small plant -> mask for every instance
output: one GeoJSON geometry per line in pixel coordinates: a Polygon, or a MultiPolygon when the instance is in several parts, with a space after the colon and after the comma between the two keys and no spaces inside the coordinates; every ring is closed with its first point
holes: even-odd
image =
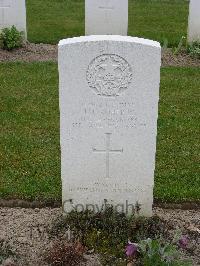
{"type": "Polygon", "coordinates": [[[50,265],[55,266],[75,266],[79,265],[79,263],[85,260],[83,256],[84,250],[83,246],[79,243],[68,243],[64,241],[58,241],[58,240],[54,242],[52,246],[47,252],[44,260],[50,265]]]}
{"type": "Polygon", "coordinates": [[[10,27],[12,28],[5,28],[1,31],[0,36],[0,42],[1,48],[2,48],[9,51],[14,49],[17,48],[22,47],[23,40],[22,36],[23,34],[17,30],[15,26],[10,27]]]}
{"type": "MultiPolygon", "coordinates": [[[[49,232],[51,237],[64,237],[68,231],[72,232],[74,243],[79,242],[82,247],[86,247],[87,251],[90,253],[94,252],[99,254],[102,265],[123,266],[129,265],[140,266],[187,266],[192,264],[185,261],[181,261],[179,251],[187,249],[190,241],[188,235],[182,235],[180,231],[176,231],[176,234],[171,239],[171,235],[169,232],[173,227],[167,222],[156,216],[148,218],[132,216],[127,217],[125,214],[116,212],[112,207],[108,207],[103,211],[96,213],[88,210],[83,212],[72,211],[65,216],[61,216],[53,225],[49,232]]],[[[56,257],[62,257],[60,254],[67,253],[63,251],[68,249],[64,245],[61,252],[55,251],[60,249],[55,247],[53,247],[53,258],[56,252],[56,257]]],[[[59,264],[50,264],[53,265],[61,265],[59,264]]]]}
{"type": "Polygon", "coordinates": [[[177,55],[186,44],[186,37],[184,36],[182,36],[177,47],[174,48],[174,54],[177,55]]]}
{"type": "Polygon", "coordinates": [[[168,243],[162,238],[153,239],[149,238],[145,240],[141,240],[138,244],[129,242],[127,246],[126,247],[126,254],[129,262],[131,262],[136,261],[134,262],[136,263],[132,265],[154,266],[188,266],[192,264],[189,262],[180,260],[180,254],[178,248],[179,247],[184,248],[186,247],[188,243],[188,239],[184,236],[178,241],[178,246],[172,243],[168,243]],[[134,260],[137,258],[137,261],[134,260]]]}
{"type": "Polygon", "coordinates": [[[161,43],[162,48],[164,49],[168,48],[168,43],[169,43],[167,38],[163,38],[162,42],[161,43]]]}
{"type": "Polygon", "coordinates": [[[74,211],[56,221],[49,232],[52,238],[62,234],[65,235],[69,229],[73,232],[73,236],[83,244],[88,250],[92,250],[101,255],[101,261],[103,265],[117,265],[124,264],[126,260],[126,256],[124,248],[127,242],[127,239],[138,243],[141,239],[145,239],[149,237],[154,238],[158,235],[166,235],[167,233],[165,222],[155,216],[151,218],[136,217],[134,216],[128,217],[124,214],[115,212],[112,207],[111,207],[102,212],[94,213],[90,211],[80,212],[79,213],[74,211]]]}
{"type": "Polygon", "coordinates": [[[15,255],[12,250],[8,243],[2,239],[0,241],[0,265],[1,265],[3,261],[11,257],[15,257],[15,255]]]}
{"type": "Polygon", "coordinates": [[[188,52],[192,57],[200,59],[200,42],[194,42],[190,45],[189,45],[187,50],[188,52]]]}

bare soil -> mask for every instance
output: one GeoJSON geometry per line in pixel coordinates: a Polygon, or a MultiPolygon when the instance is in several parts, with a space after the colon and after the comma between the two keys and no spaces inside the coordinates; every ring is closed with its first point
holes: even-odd
{"type": "Polygon", "coordinates": [[[185,50],[180,51],[178,54],[174,54],[172,50],[173,49],[168,48],[162,50],[162,66],[164,67],[168,66],[183,67],[200,67],[200,60],[196,58],[192,58],[189,54],[187,54],[185,50]]]}
{"type": "MultiPolygon", "coordinates": [[[[26,43],[23,48],[16,49],[12,51],[8,51],[0,49],[0,62],[10,62],[17,61],[32,62],[37,61],[41,62],[46,61],[52,61],[56,62],[57,60],[57,45],[44,44],[40,44],[26,43]]],[[[185,66],[192,67],[200,67],[200,60],[196,58],[193,58],[189,55],[183,50],[177,54],[175,55],[172,50],[173,49],[168,48],[162,50],[162,66],[175,66],[179,67],[182,66],[187,67],[185,66]]]]}
{"type": "MultiPolygon", "coordinates": [[[[14,252],[18,255],[17,266],[45,266],[43,259],[44,252],[48,248],[52,241],[49,237],[48,230],[53,222],[61,215],[61,208],[55,208],[29,209],[21,208],[0,208],[0,238],[8,242],[14,252]]],[[[181,230],[182,234],[188,235],[190,239],[190,243],[187,250],[182,253],[182,257],[188,259],[192,260],[194,266],[200,265],[200,210],[169,210],[158,208],[154,208],[154,213],[161,217],[169,223],[171,229],[170,233],[173,237],[178,230],[181,230]]],[[[101,265],[99,261],[98,256],[94,254],[95,255],[86,255],[87,261],[84,265],[91,266],[96,266],[101,265]]],[[[9,259],[2,264],[5,266],[9,259]]],[[[13,261],[12,257],[9,261],[13,261]]]]}
{"type": "Polygon", "coordinates": [[[39,44],[27,43],[22,48],[11,50],[13,51],[8,51],[1,49],[0,50],[0,62],[5,62],[10,61],[8,62],[18,61],[31,62],[38,61],[42,62],[43,61],[57,61],[57,45],[43,44],[39,44]]]}

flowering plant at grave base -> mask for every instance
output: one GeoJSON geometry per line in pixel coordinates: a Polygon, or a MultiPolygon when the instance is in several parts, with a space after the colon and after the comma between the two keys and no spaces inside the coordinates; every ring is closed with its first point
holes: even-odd
{"type": "Polygon", "coordinates": [[[140,265],[149,266],[185,266],[190,264],[180,261],[179,260],[179,249],[185,248],[188,243],[185,237],[178,232],[170,243],[166,242],[166,239],[171,239],[169,232],[172,226],[164,220],[156,216],[148,218],[133,215],[129,217],[122,213],[118,213],[113,207],[110,207],[101,212],[97,213],[88,210],[81,212],[73,211],[57,219],[49,231],[50,237],[64,236],[69,228],[73,233],[73,241],[79,241],[86,249],[89,254],[94,252],[98,254],[102,265],[123,266],[127,265],[132,266],[140,265]],[[128,238],[130,241],[126,242],[128,238]]]}
{"type": "MultiPolygon", "coordinates": [[[[179,253],[177,248],[178,247],[171,243],[166,243],[163,238],[156,239],[152,239],[148,238],[148,239],[140,241],[138,244],[134,243],[132,243],[129,241],[126,247],[126,254],[128,262],[136,262],[129,265],[133,265],[156,266],[187,266],[191,265],[191,263],[186,261],[183,261],[179,260],[179,253]],[[137,260],[134,259],[137,257],[137,260]]],[[[189,240],[187,236],[183,236],[179,239],[178,244],[180,247],[185,249],[187,245],[189,242],[189,240]]]]}
{"type": "Polygon", "coordinates": [[[182,237],[179,241],[179,245],[182,249],[186,249],[188,244],[189,244],[189,237],[187,236],[182,236],[182,237]]]}
{"type": "Polygon", "coordinates": [[[137,253],[138,249],[138,245],[135,243],[131,243],[129,240],[128,243],[125,249],[125,253],[127,257],[128,266],[129,264],[130,266],[134,265],[133,262],[135,260],[137,253]]]}
{"type": "Polygon", "coordinates": [[[189,243],[189,237],[186,235],[182,235],[180,230],[178,230],[175,235],[173,241],[172,239],[172,243],[177,245],[178,247],[182,249],[186,249],[189,243]]]}
{"type": "Polygon", "coordinates": [[[126,256],[129,257],[134,257],[136,255],[137,251],[137,244],[133,243],[132,243],[129,241],[127,246],[126,247],[125,251],[126,249],[126,256]]]}
{"type": "Polygon", "coordinates": [[[193,42],[192,44],[188,45],[187,51],[189,54],[191,56],[195,58],[200,59],[200,42],[193,42]]]}

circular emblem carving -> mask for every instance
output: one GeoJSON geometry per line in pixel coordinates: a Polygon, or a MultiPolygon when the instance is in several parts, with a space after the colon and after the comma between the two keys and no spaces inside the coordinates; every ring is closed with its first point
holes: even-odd
{"type": "Polygon", "coordinates": [[[88,67],[87,74],[87,81],[89,85],[98,95],[105,96],[116,96],[120,95],[123,91],[127,89],[132,79],[132,71],[131,67],[127,61],[123,58],[117,55],[111,54],[105,54],[99,56],[92,60],[88,67]]]}

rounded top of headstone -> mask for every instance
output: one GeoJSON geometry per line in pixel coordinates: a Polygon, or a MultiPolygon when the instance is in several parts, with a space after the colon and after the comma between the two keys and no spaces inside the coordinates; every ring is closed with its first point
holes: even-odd
{"type": "Polygon", "coordinates": [[[60,41],[58,45],[60,47],[66,45],[78,43],[91,42],[107,41],[126,42],[144,45],[160,48],[161,48],[160,43],[156,41],[154,41],[147,39],[135,37],[128,36],[114,35],[91,35],[89,36],[85,36],[70,38],[65,39],[61,40],[60,41]]]}

